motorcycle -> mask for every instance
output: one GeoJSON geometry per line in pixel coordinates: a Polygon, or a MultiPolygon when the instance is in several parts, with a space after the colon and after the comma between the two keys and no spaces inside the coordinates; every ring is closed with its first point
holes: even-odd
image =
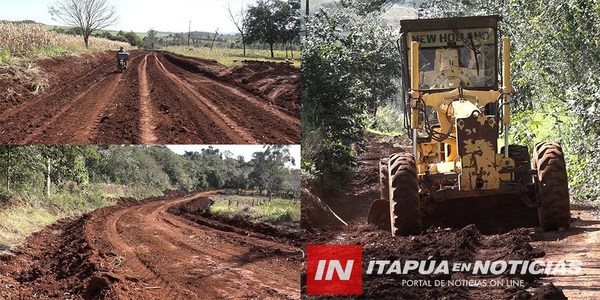
{"type": "Polygon", "coordinates": [[[122,58],[120,58],[118,62],[118,68],[119,72],[123,73],[124,71],[127,67],[127,65],[124,59],[122,58]]]}

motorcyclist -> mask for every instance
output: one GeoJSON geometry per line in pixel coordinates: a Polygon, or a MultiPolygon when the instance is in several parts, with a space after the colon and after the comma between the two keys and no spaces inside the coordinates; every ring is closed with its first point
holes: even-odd
{"type": "Polygon", "coordinates": [[[124,59],[125,67],[126,69],[128,65],[129,52],[125,51],[123,47],[120,47],[120,50],[117,52],[115,58],[116,56],[117,67],[118,69],[119,59],[124,59]]]}

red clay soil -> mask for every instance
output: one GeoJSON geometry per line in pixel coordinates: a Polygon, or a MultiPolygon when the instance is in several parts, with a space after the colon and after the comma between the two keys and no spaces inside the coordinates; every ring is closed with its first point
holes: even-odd
{"type": "Polygon", "coordinates": [[[21,144],[33,143],[116,144],[142,143],[149,144],[282,143],[288,144],[299,143],[300,137],[299,104],[299,70],[282,64],[264,63],[265,67],[254,70],[254,63],[242,68],[252,79],[240,78],[238,69],[225,67],[210,61],[183,57],[172,54],[149,51],[134,51],[131,55],[128,69],[123,74],[116,72],[114,53],[106,52],[90,56],[55,58],[38,62],[39,66],[50,75],[50,89],[39,95],[32,95],[22,83],[0,80],[0,88],[9,88],[19,90],[5,99],[0,99],[0,143],[21,144]],[[263,72],[271,68],[274,72],[263,72]]]}
{"type": "Polygon", "coordinates": [[[206,225],[169,213],[171,208],[195,200],[194,206],[209,206],[211,191],[185,195],[174,191],[165,196],[139,202],[131,199],[124,199],[116,206],[99,209],[78,219],[60,221],[31,236],[25,243],[16,250],[14,256],[3,256],[0,265],[0,298],[7,299],[234,299],[296,299],[300,298],[298,282],[300,273],[302,254],[298,247],[293,245],[291,240],[229,225],[204,217],[206,225]],[[221,230],[223,226],[232,230],[221,230]]]}
{"type": "MultiPolygon", "coordinates": [[[[519,201],[488,198],[472,202],[444,203],[424,218],[424,231],[421,235],[406,237],[392,237],[389,230],[383,230],[367,224],[367,216],[371,202],[379,198],[378,162],[381,157],[397,152],[410,152],[406,138],[397,138],[385,141],[373,134],[367,134],[368,143],[363,154],[358,157],[358,174],[337,194],[321,194],[320,198],[332,208],[350,226],[329,227],[314,231],[308,244],[359,244],[363,246],[363,271],[371,259],[384,260],[448,260],[452,262],[469,262],[485,260],[527,260],[544,259],[545,252],[540,247],[533,247],[533,232],[537,230],[535,219],[531,219],[531,211],[519,206],[519,201]]],[[[359,299],[564,299],[563,292],[547,282],[542,282],[537,274],[511,275],[507,273],[494,277],[458,272],[447,275],[422,275],[415,272],[404,275],[363,275],[363,293],[359,299]],[[403,286],[399,283],[404,279],[413,280],[487,280],[523,280],[524,286],[472,287],[415,287],[403,286]]],[[[313,299],[347,299],[343,297],[306,297],[313,299]]],[[[303,271],[302,288],[305,292],[305,271],[303,271]]]]}

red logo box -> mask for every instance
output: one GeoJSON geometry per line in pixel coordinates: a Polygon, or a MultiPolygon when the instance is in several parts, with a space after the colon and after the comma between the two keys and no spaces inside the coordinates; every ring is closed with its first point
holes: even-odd
{"type": "Polygon", "coordinates": [[[307,295],[358,295],[362,294],[362,247],[359,245],[306,245],[307,257],[307,295]]]}

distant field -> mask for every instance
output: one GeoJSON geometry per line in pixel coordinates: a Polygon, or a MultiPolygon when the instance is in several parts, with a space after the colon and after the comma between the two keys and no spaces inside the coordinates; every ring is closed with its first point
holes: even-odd
{"type": "MultiPolygon", "coordinates": [[[[247,59],[251,60],[272,61],[278,62],[285,61],[285,51],[281,50],[274,51],[275,59],[271,59],[270,54],[270,50],[266,50],[246,49],[246,57],[243,57],[243,49],[217,48],[213,48],[212,52],[209,48],[205,47],[197,48],[190,48],[178,46],[164,48],[164,50],[188,56],[204,58],[205,59],[213,59],[226,66],[240,66],[242,65],[241,61],[247,59]]],[[[293,65],[300,68],[300,51],[294,51],[294,58],[293,65]]],[[[291,60],[291,55],[289,52],[288,55],[291,60]]]]}

